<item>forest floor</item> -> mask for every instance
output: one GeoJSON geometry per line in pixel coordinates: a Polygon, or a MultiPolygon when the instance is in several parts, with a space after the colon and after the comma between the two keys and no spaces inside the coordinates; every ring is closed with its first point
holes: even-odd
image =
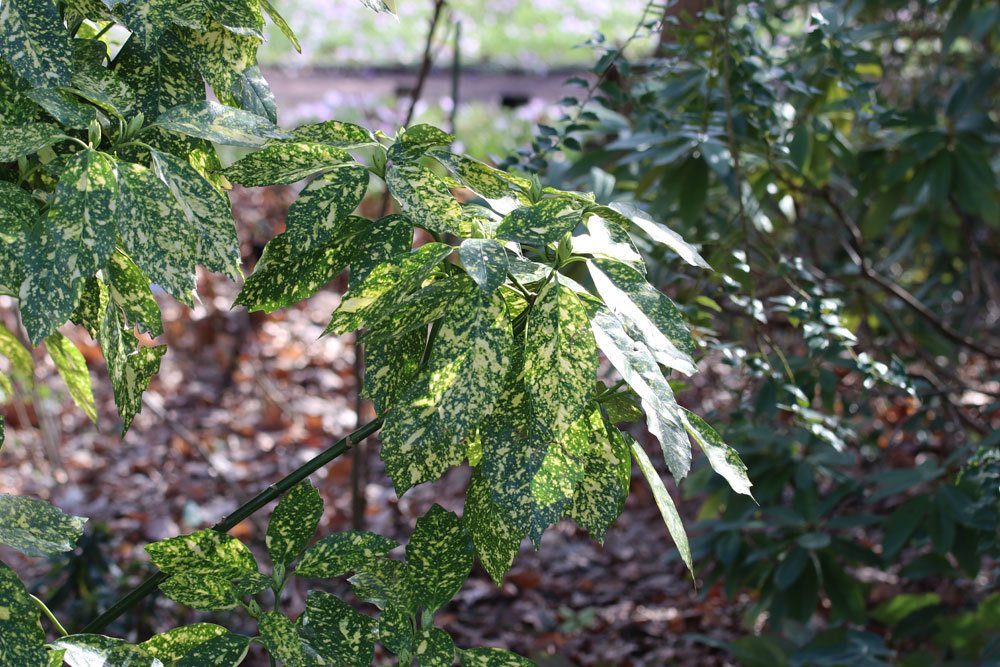
{"type": "MultiPolygon", "coordinates": [[[[39,588],[41,595],[53,597],[72,632],[146,574],[145,543],[210,526],[248,498],[353,429],[359,421],[355,411],[354,348],[352,338],[319,337],[344,287],[336,283],[303,304],[267,316],[230,308],[238,288],[226,279],[206,274],[200,280],[201,302],[191,311],[164,297],[165,342],[169,350],[147,396],[147,404],[124,439],[119,437],[111,394],[98,348],[82,332],[66,330],[83,347],[91,366],[102,421],[99,431],[67,400],[52,369],[41,368],[42,386],[38,399],[8,409],[8,442],[0,463],[0,491],[46,498],[69,512],[91,517],[84,555],[54,565],[62,571],[39,588]]],[[[438,619],[462,647],[485,645],[506,647],[550,665],[726,665],[721,653],[690,638],[698,633],[719,641],[735,637],[748,600],[727,600],[716,590],[697,590],[686,573],[643,481],[637,478],[623,516],[609,532],[603,547],[567,521],[548,531],[537,553],[527,543],[501,588],[496,587],[477,564],[471,579],[438,619]]],[[[363,445],[369,471],[365,528],[405,541],[415,521],[434,502],[460,512],[469,470],[456,468],[436,484],[420,486],[397,500],[377,454],[377,437],[363,445]]],[[[245,256],[254,256],[263,241],[278,231],[295,193],[286,188],[233,192],[245,256]]],[[[320,535],[351,528],[351,457],[346,455],[312,477],[327,503],[320,535]]],[[[122,619],[111,631],[140,640],[154,631],[208,617],[181,610],[162,598],[122,619]]],[[[262,556],[267,510],[233,530],[262,556]]],[[[0,554],[29,581],[38,581],[52,565],[23,560],[8,552],[0,554]]],[[[304,605],[305,583],[287,590],[286,609],[297,614],[304,605]]],[[[349,585],[337,581],[320,585],[350,600],[349,585]]],[[[234,629],[253,633],[252,622],[234,629]]],[[[684,509],[692,516],[698,509],[690,502],[684,509]]]]}

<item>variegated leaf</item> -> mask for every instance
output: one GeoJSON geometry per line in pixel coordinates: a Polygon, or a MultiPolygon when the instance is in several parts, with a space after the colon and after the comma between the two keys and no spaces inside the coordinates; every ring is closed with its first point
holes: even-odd
{"type": "Polygon", "coordinates": [[[57,143],[64,134],[63,130],[58,126],[46,123],[32,123],[16,126],[0,127],[0,136],[4,137],[0,145],[0,162],[13,162],[21,157],[35,153],[47,146],[57,143]]]}
{"type": "Polygon", "coordinates": [[[225,145],[252,147],[262,146],[270,139],[286,138],[290,136],[279,129],[271,122],[252,113],[230,107],[211,101],[203,101],[183,105],[169,109],[156,118],[156,125],[163,129],[225,145]]]}
{"type": "Polygon", "coordinates": [[[355,290],[379,264],[392,261],[405,256],[413,247],[413,228],[409,220],[404,215],[392,214],[375,221],[369,222],[362,233],[353,243],[354,249],[350,263],[348,290],[355,290]]]}
{"type": "Polygon", "coordinates": [[[225,274],[236,280],[241,276],[241,260],[238,240],[236,236],[235,225],[229,200],[191,166],[185,161],[169,154],[152,151],[153,167],[159,178],[165,182],[184,213],[189,227],[196,231],[196,261],[210,270],[225,274]]]}
{"type": "Polygon", "coordinates": [[[682,315],[677,307],[669,298],[647,283],[641,274],[616,261],[596,258],[586,263],[598,292],[613,313],[634,333],[634,337],[646,345],[659,363],[689,375],[697,370],[691,357],[696,347],[682,315]]]}
{"type": "Polygon", "coordinates": [[[468,239],[462,242],[459,251],[459,256],[468,273],[485,293],[490,294],[498,288],[506,279],[508,268],[508,258],[504,248],[498,241],[486,239],[468,239]]]}
{"type": "Polygon", "coordinates": [[[108,262],[105,274],[109,288],[109,301],[120,308],[128,325],[137,327],[142,331],[156,337],[163,334],[162,318],[159,307],[151,290],[150,280],[132,260],[122,252],[116,250],[108,262]]]}
{"type": "Polygon", "coordinates": [[[75,57],[75,70],[72,75],[71,82],[72,90],[78,95],[109,113],[120,118],[130,115],[136,103],[135,95],[128,85],[119,78],[115,70],[104,66],[103,62],[108,56],[107,45],[98,40],[83,40],[75,39],[72,44],[75,57]]]}
{"type": "Polygon", "coordinates": [[[589,215],[586,220],[587,234],[581,234],[572,237],[572,249],[574,254],[595,256],[615,260],[624,264],[643,275],[646,273],[645,263],[628,234],[620,225],[611,222],[597,215],[589,215]]]}
{"type": "Polygon", "coordinates": [[[238,106],[244,110],[267,119],[272,123],[277,124],[278,118],[277,102],[269,85],[259,67],[254,65],[241,72],[235,79],[232,94],[238,106]]]}
{"type": "Polygon", "coordinates": [[[0,354],[8,359],[12,376],[20,383],[29,388],[34,385],[34,363],[30,350],[26,348],[16,335],[5,326],[0,323],[0,354]]]}
{"type": "Polygon", "coordinates": [[[451,246],[441,243],[429,243],[393,262],[384,263],[376,267],[355,290],[348,292],[333,315],[325,333],[341,334],[356,330],[365,325],[374,326],[381,318],[388,317],[406,295],[418,289],[438,264],[454,250],[451,246]]]}
{"type": "Polygon", "coordinates": [[[261,642],[267,649],[269,654],[278,660],[285,667],[307,667],[307,657],[295,626],[285,615],[275,611],[269,611],[262,614],[258,621],[261,642]]]}
{"type": "MultiPolygon", "coordinates": [[[[354,164],[350,155],[344,150],[324,144],[295,142],[279,142],[271,144],[241,159],[225,170],[226,177],[233,182],[249,187],[259,187],[271,185],[289,185],[347,162],[354,164]]],[[[367,188],[367,174],[366,173],[362,187],[367,188]]],[[[352,182],[360,181],[355,172],[352,182]]]]}
{"type": "Polygon", "coordinates": [[[663,225],[652,220],[645,212],[631,204],[623,203],[613,203],[608,207],[601,207],[594,210],[597,214],[617,222],[627,228],[630,222],[648,235],[651,240],[664,245],[672,250],[687,263],[701,268],[712,269],[694,246],[688,243],[677,233],[663,225]]]}
{"type": "Polygon", "coordinates": [[[460,464],[465,457],[466,448],[461,440],[470,436],[481,421],[489,416],[496,405],[510,362],[513,343],[511,324],[504,300],[498,295],[486,296],[470,285],[467,296],[455,304],[442,320],[425,370],[388,415],[382,433],[381,457],[399,495],[415,485],[436,479],[449,467],[460,464]]]}
{"type": "Polygon", "coordinates": [[[401,395],[415,381],[420,369],[420,364],[425,345],[426,331],[417,330],[408,332],[398,336],[381,340],[371,340],[364,342],[365,370],[363,396],[372,401],[376,414],[383,415],[394,406],[401,395]]]}
{"type": "Polygon", "coordinates": [[[370,131],[358,125],[334,120],[317,123],[303,125],[293,131],[293,141],[309,143],[319,143],[347,150],[368,146],[378,145],[378,142],[370,131]]]}
{"type": "Polygon", "coordinates": [[[456,649],[453,639],[447,632],[439,628],[423,628],[415,640],[414,653],[417,660],[418,667],[450,667],[454,664],[456,649]]]}
{"type": "Polygon", "coordinates": [[[259,0],[201,0],[209,13],[226,29],[238,35],[251,36],[262,38],[263,17],[259,0]]]}
{"type": "Polygon", "coordinates": [[[199,611],[223,611],[235,608],[239,603],[239,596],[235,587],[230,580],[218,576],[199,574],[182,573],[173,575],[168,579],[160,584],[160,589],[167,597],[175,602],[199,611]]]}
{"type": "MultiPolygon", "coordinates": [[[[349,579],[355,594],[359,599],[373,604],[383,610],[393,610],[406,616],[412,627],[412,617],[416,610],[410,581],[411,575],[409,564],[403,561],[384,558],[371,559],[360,567],[357,573],[349,579]]],[[[379,637],[386,646],[395,652],[398,650],[390,643],[385,632],[385,613],[379,620],[379,637]]]]}
{"type": "Polygon", "coordinates": [[[654,500],[682,559],[693,576],[693,562],[687,536],[681,518],[673,501],[647,454],[638,442],[631,440],[630,447],[640,470],[647,481],[653,494],[654,500]]]}
{"type": "Polygon", "coordinates": [[[70,56],[69,34],[64,26],[55,2],[48,0],[5,0],[0,9],[0,55],[25,79],[35,87],[65,86],[69,84],[73,66],[70,56]]]}
{"type": "Polygon", "coordinates": [[[286,567],[299,556],[315,533],[323,512],[324,504],[318,492],[309,481],[305,480],[291,489],[281,500],[273,512],[268,525],[266,537],[266,546],[272,563],[286,567]]]}
{"type": "Polygon", "coordinates": [[[414,164],[395,164],[386,171],[386,182],[392,195],[415,225],[439,233],[449,233],[462,237],[469,237],[471,229],[470,221],[464,215],[461,207],[448,188],[435,174],[427,169],[414,164]]]}
{"type": "Polygon", "coordinates": [[[396,4],[395,0],[360,0],[364,5],[376,12],[382,12],[394,14],[396,13],[396,4]]]}
{"type": "Polygon", "coordinates": [[[135,262],[151,280],[180,301],[190,306],[193,302],[192,295],[195,288],[195,251],[197,239],[181,205],[165,182],[152,171],[144,166],[132,163],[118,162],[120,195],[118,228],[123,245],[135,262]]]}
{"type": "Polygon", "coordinates": [[[510,175],[462,154],[455,154],[445,149],[433,148],[427,152],[451,171],[463,185],[487,201],[494,210],[505,215],[517,208],[530,203],[525,195],[511,186],[510,175]]]}
{"type": "Polygon", "coordinates": [[[479,560],[492,579],[499,585],[518,553],[521,543],[527,532],[518,516],[508,510],[495,498],[490,481],[481,469],[477,468],[467,488],[463,516],[469,531],[473,538],[479,560]]]}
{"type": "MultiPolygon", "coordinates": [[[[239,101],[234,97],[233,92],[238,80],[246,69],[256,64],[256,54],[261,41],[260,37],[252,35],[239,35],[227,29],[212,19],[205,28],[200,23],[193,29],[175,27],[173,31],[181,40],[184,45],[195,58],[199,69],[218,99],[225,105],[236,106],[239,101]]],[[[267,123],[261,118],[262,124],[267,123]]]]}
{"type": "Polygon", "coordinates": [[[78,305],[71,315],[71,321],[85,328],[93,340],[99,340],[100,330],[110,298],[107,285],[97,277],[92,277],[84,280],[78,305]]]}
{"type": "Polygon", "coordinates": [[[322,539],[307,550],[295,570],[298,576],[312,578],[331,578],[359,570],[372,560],[387,553],[399,545],[395,541],[370,532],[346,531],[322,539]]]}
{"type": "Polygon", "coordinates": [[[298,39],[289,25],[269,0],[260,0],[261,7],[274,24],[290,42],[297,52],[301,53],[302,49],[298,39]]]}
{"type": "MultiPolygon", "coordinates": [[[[116,70],[123,81],[134,91],[136,99],[136,112],[143,113],[147,122],[152,122],[162,113],[172,108],[205,100],[205,87],[192,54],[175,35],[169,33],[160,38],[155,49],[144,49],[137,40],[129,40],[122,48],[116,59],[116,70]]],[[[176,4],[179,0],[151,0],[151,2],[133,2],[121,11],[140,11],[140,6],[149,9],[150,14],[166,11],[164,5],[176,4]]]]}
{"type": "Polygon", "coordinates": [[[678,480],[683,479],[691,468],[691,447],[684,428],[681,412],[671,389],[649,348],[629,335],[622,322],[606,309],[601,308],[591,317],[591,325],[598,345],[612,365],[639,396],[645,413],[649,430],[660,442],[664,457],[673,476],[678,480]]]}
{"type": "Polygon", "coordinates": [[[496,231],[497,238],[504,240],[533,245],[543,246],[559,240],[562,236],[576,228],[583,219],[577,203],[566,198],[547,198],[534,205],[516,209],[507,215],[496,231]]]}
{"type": "Polygon", "coordinates": [[[68,515],[49,503],[29,497],[0,494],[0,543],[11,547],[29,556],[49,556],[73,550],[82,533],[86,518],[68,515]]]}
{"type": "Polygon", "coordinates": [[[528,316],[525,347],[524,382],[536,413],[544,420],[550,432],[557,435],[563,433],[582,415],[589,398],[598,366],[595,340],[590,328],[586,310],[574,292],[557,282],[550,282],[539,294],[528,316]]]}
{"type": "Polygon", "coordinates": [[[210,623],[198,623],[191,625],[179,627],[157,635],[138,645],[144,651],[168,665],[180,664],[191,667],[199,667],[210,664],[205,660],[211,655],[207,649],[214,648],[219,661],[210,663],[222,667],[236,667],[249,647],[249,638],[233,634],[223,627],[210,623]]]}
{"type": "Polygon", "coordinates": [[[4,613],[0,613],[0,664],[22,667],[48,667],[48,660],[45,648],[46,638],[39,619],[39,609],[31,599],[27,591],[15,572],[0,560],[0,609],[4,613]]]}
{"type": "Polygon", "coordinates": [[[462,667],[535,667],[535,663],[527,659],[505,650],[496,648],[477,648],[460,651],[460,663],[462,667]]]}
{"type": "Polygon", "coordinates": [[[91,276],[104,266],[114,247],[116,236],[115,228],[118,187],[113,160],[107,155],[88,149],[75,154],[70,160],[59,181],[53,202],[46,219],[37,223],[30,236],[25,255],[26,280],[21,287],[21,309],[23,322],[33,343],[37,344],[66,320],[72,312],[79,293],[80,279],[91,276]]]}
{"type": "Polygon", "coordinates": [[[417,161],[432,147],[447,146],[454,142],[455,137],[431,125],[425,124],[417,124],[404,129],[388,152],[388,158],[396,163],[413,162],[417,161]]]}
{"type": "Polygon", "coordinates": [[[178,574],[182,573],[214,575],[227,579],[236,579],[257,572],[257,565],[251,552],[244,544],[235,538],[211,529],[204,529],[188,535],[170,538],[146,545],[145,549],[154,564],[161,570],[169,574],[178,574]]]}
{"type": "Polygon", "coordinates": [[[161,359],[166,351],[166,346],[146,347],[141,345],[131,330],[127,329],[121,312],[116,304],[109,304],[100,325],[99,339],[111,381],[116,405],[122,421],[122,433],[126,432],[135,416],[142,408],[142,393],[147,389],[152,378],[158,372],[161,359]]]}
{"type": "Polygon", "coordinates": [[[0,291],[5,291],[16,296],[24,279],[24,255],[29,230],[39,215],[39,204],[27,191],[7,182],[0,182],[0,291]]]}
{"type": "Polygon", "coordinates": [[[26,94],[64,127],[76,129],[86,129],[90,123],[97,119],[97,108],[81,102],[63,89],[55,88],[36,88],[26,94]]]}
{"type": "Polygon", "coordinates": [[[426,325],[441,318],[455,302],[461,300],[468,290],[469,284],[467,277],[462,275],[454,275],[431,283],[407,296],[384,318],[378,321],[378,327],[365,332],[363,338],[366,342],[388,342],[414,331],[426,332],[426,325]]]}
{"type": "Polygon", "coordinates": [[[470,536],[458,516],[435,504],[423,517],[419,518],[406,550],[407,561],[411,567],[411,580],[415,604],[433,614],[448,602],[458,593],[471,571],[474,547],[470,536]]]}
{"type": "MultiPolygon", "coordinates": [[[[369,171],[354,161],[337,165],[320,178],[310,183],[290,209],[286,222],[286,233],[293,242],[292,254],[305,254],[334,240],[338,229],[360,204],[367,191],[369,180],[369,171]]],[[[279,147],[285,144],[275,144],[279,147]]]]}
{"type": "Polygon", "coordinates": [[[93,634],[78,634],[59,638],[51,644],[54,649],[64,651],[63,658],[70,667],[110,667],[114,666],[139,667],[165,667],[163,662],[151,655],[143,649],[120,639],[93,634]]]}
{"type": "Polygon", "coordinates": [[[76,405],[81,408],[92,422],[97,423],[97,413],[94,399],[89,371],[84,356],[73,343],[59,332],[55,332],[45,339],[46,348],[57,370],[65,383],[71,397],[76,405]]]}
{"type": "Polygon", "coordinates": [[[307,597],[305,615],[300,630],[300,635],[316,653],[335,664],[343,665],[347,667],[369,667],[374,657],[374,620],[358,612],[337,597],[321,591],[310,591],[307,597]]]}
{"type": "Polygon", "coordinates": [[[688,432],[691,436],[700,446],[714,471],[727,480],[734,492],[753,497],[751,490],[752,484],[748,478],[746,466],[735,449],[725,443],[717,431],[700,417],[692,412],[685,410],[682,414],[688,432]]]}
{"type": "Polygon", "coordinates": [[[621,433],[596,416],[590,420],[592,445],[583,456],[583,475],[576,486],[572,505],[566,514],[587,531],[593,538],[602,542],[608,529],[621,513],[629,493],[631,474],[631,459],[628,444],[621,433]]]}
{"type": "Polygon", "coordinates": [[[37,107],[27,95],[33,88],[31,84],[16,73],[0,54],[0,125],[7,126],[17,126],[42,120],[42,115],[37,107]]]}
{"type": "Polygon", "coordinates": [[[192,5],[186,0],[129,0],[117,3],[117,10],[120,14],[122,23],[135,33],[143,49],[152,52],[157,50],[151,47],[159,45],[161,38],[170,26],[178,19],[183,20],[184,16],[184,5],[192,5]]]}

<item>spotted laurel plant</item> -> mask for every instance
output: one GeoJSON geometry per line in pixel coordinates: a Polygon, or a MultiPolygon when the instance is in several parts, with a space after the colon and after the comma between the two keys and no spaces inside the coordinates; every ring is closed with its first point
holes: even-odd
{"type": "MultiPolygon", "coordinates": [[[[681,519],[651,459],[620,425],[644,420],[678,482],[690,471],[692,438],[737,492],[750,494],[745,466],[709,425],[676,404],[668,373],[694,374],[696,345],[676,304],[646,281],[646,267],[632,237],[662,245],[688,264],[709,268],[696,249],[633,206],[599,204],[591,194],[555,190],[452,151],[453,136],[421,124],[390,137],[334,120],[282,130],[268,88],[254,62],[266,13],[295,42],[290,30],[267,0],[0,0],[0,290],[17,301],[23,333],[0,328],[0,353],[10,360],[11,378],[0,376],[4,398],[32,383],[32,355],[21,341],[44,345],[77,404],[97,419],[84,356],[57,329],[70,321],[84,328],[103,350],[123,431],[128,429],[165,350],[139,338],[163,333],[153,284],[183,303],[192,304],[197,265],[241,280],[241,261],[226,189],[308,182],[289,212],[286,231],[270,241],[236,301],[248,309],[270,312],[305,300],[346,270],[350,289],[330,318],[326,334],[356,333],[366,356],[364,390],[379,417],[263,492],[211,529],[149,546],[158,573],[77,634],[46,644],[40,613],[66,632],[5,564],[0,568],[0,664],[238,665],[251,641],[212,625],[177,629],[136,646],[95,634],[156,586],[179,603],[205,610],[246,609],[258,622],[261,642],[282,665],[370,664],[375,639],[409,664],[513,665],[530,664],[501,650],[458,651],[430,619],[462,586],[475,555],[497,583],[511,566],[525,537],[538,544],[547,527],[567,516],[600,541],[623,508],[635,459],[688,568],[693,566],[681,519]],[[396,543],[363,533],[323,539],[301,556],[323,507],[306,476],[380,429],[382,459],[399,495],[467,462],[473,467],[462,519],[436,508],[418,522],[404,561],[384,557],[396,543]],[[352,571],[358,597],[383,609],[377,621],[364,618],[329,596],[314,593],[298,622],[278,613],[281,593],[293,564],[299,576],[337,576],[352,571]],[[224,533],[286,491],[266,537],[274,571],[262,576],[248,549],[224,533]],[[387,192],[396,212],[373,221],[355,214],[367,195],[387,192]],[[218,144],[247,148],[246,156],[224,169],[214,148],[218,144]],[[255,596],[271,588],[276,610],[263,612],[255,596]]],[[[0,495],[0,542],[37,556],[73,549],[85,521],[32,499],[0,495]]],[[[391,10],[390,3],[365,2],[375,10],[391,10]]]]}

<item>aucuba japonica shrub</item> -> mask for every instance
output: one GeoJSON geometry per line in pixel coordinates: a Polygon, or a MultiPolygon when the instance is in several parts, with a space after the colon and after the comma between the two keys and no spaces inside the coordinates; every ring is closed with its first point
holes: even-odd
{"type": "MultiPolygon", "coordinates": [[[[642,420],[660,443],[667,467],[679,482],[691,469],[691,439],[737,493],[751,493],[746,467],[707,423],[677,405],[666,374],[693,374],[696,345],[676,304],[648,283],[633,237],[664,247],[692,266],[709,268],[695,248],[630,204],[599,205],[592,194],[557,190],[451,151],[454,137],[426,124],[402,130],[393,138],[333,120],[288,130],[278,127],[274,99],[254,62],[265,14],[294,41],[291,31],[267,0],[68,0],[1,0],[0,7],[0,222],[0,289],[16,302],[27,342],[44,346],[78,405],[97,419],[84,355],[57,329],[70,321],[86,330],[103,351],[123,431],[128,430],[165,349],[140,342],[164,331],[152,284],[185,304],[193,303],[196,265],[240,280],[241,260],[227,190],[234,183],[252,187],[309,181],[289,212],[286,231],[270,241],[235,303],[267,313],[305,300],[347,269],[350,288],[331,317],[326,334],[358,333],[366,354],[364,390],[379,415],[209,529],[147,547],[159,572],[79,633],[46,644],[40,614],[65,631],[8,567],[0,564],[0,663],[22,665],[237,665],[252,640],[206,623],[173,630],[136,646],[95,633],[156,586],[178,603],[202,610],[244,609],[259,621],[260,642],[283,665],[370,664],[375,640],[407,664],[450,665],[519,665],[528,661],[496,649],[457,650],[431,616],[461,588],[475,555],[498,583],[528,536],[537,544],[548,526],[567,516],[600,540],[623,508],[635,458],[687,566],[693,565],[680,516],[645,450],[617,425],[642,420]],[[305,477],[378,430],[386,470],[400,495],[467,461],[474,468],[461,519],[437,507],[418,522],[403,561],[385,557],[397,544],[375,535],[345,532],[308,547],[323,505],[305,477]],[[331,596],[313,592],[304,615],[294,622],[280,613],[281,591],[291,575],[332,578],[352,571],[357,596],[381,609],[378,619],[367,618],[331,596]],[[262,575],[249,550],[225,531],[283,494],[266,535],[273,571],[262,575]],[[384,186],[399,211],[376,220],[356,216],[361,201],[384,186]],[[224,169],[214,145],[250,148],[246,156],[224,169]],[[264,612],[256,596],[271,588],[274,610],[264,612]]],[[[32,556],[72,550],[85,521],[34,499],[0,495],[0,541],[32,556]]],[[[31,387],[32,357],[18,332],[0,328],[0,351],[10,362],[11,378],[2,377],[4,395],[31,387]]]]}

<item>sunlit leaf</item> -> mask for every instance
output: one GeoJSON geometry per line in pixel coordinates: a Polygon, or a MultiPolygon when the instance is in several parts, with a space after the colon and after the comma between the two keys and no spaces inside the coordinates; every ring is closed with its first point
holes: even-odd
{"type": "Polygon", "coordinates": [[[329,578],[341,576],[347,573],[356,571],[373,559],[387,553],[398,546],[396,542],[376,534],[367,532],[346,531],[335,534],[319,541],[308,549],[295,570],[298,576],[313,578],[329,578]]]}
{"type": "Polygon", "coordinates": [[[306,611],[300,630],[300,635],[312,649],[320,655],[336,664],[341,664],[350,667],[369,667],[374,656],[374,632],[375,622],[370,618],[356,611],[349,605],[332,595],[321,591],[309,591],[306,602],[306,611]]]}
{"type": "Polygon", "coordinates": [[[0,543],[11,547],[29,556],[49,556],[73,550],[82,533],[86,518],[68,515],[47,502],[29,497],[0,494],[0,543]]]}
{"type": "Polygon", "coordinates": [[[419,518],[406,550],[407,561],[411,567],[411,580],[415,603],[429,612],[433,613],[450,601],[461,588],[470,573],[473,561],[473,542],[458,516],[435,504],[423,517],[419,518]]]}
{"type": "Polygon", "coordinates": [[[270,139],[285,138],[291,136],[276,127],[273,123],[250,112],[230,107],[211,101],[202,101],[174,107],[159,115],[155,125],[167,130],[225,145],[256,147],[263,145],[270,139]]]}
{"type": "Polygon", "coordinates": [[[57,331],[45,339],[46,348],[57,370],[65,383],[71,397],[76,405],[81,408],[91,421],[97,423],[97,413],[91,383],[90,374],[84,356],[70,340],[57,331]]]}
{"type": "Polygon", "coordinates": [[[323,512],[323,502],[317,490],[306,480],[292,488],[281,500],[272,514],[267,528],[266,545],[272,563],[286,567],[299,556],[315,533],[323,512]]]}
{"type": "Polygon", "coordinates": [[[633,455],[640,470],[650,486],[656,504],[682,559],[690,572],[694,572],[691,552],[684,526],[673,500],[666,489],[658,473],[640,444],[632,440],[630,444],[633,455]]]}

